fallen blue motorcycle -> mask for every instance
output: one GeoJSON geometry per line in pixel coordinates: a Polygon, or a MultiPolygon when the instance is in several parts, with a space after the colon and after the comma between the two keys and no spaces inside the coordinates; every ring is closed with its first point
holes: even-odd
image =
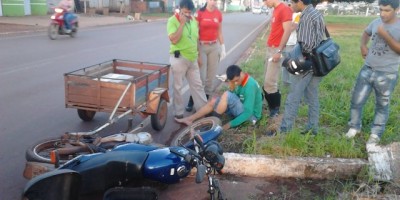
{"type": "Polygon", "coordinates": [[[201,183],[207,175],[209,188],[210,199],[224,199],[219,183],[215,177],[215,173],[222,173],[225,161],[222,148],[216,140],[222,132],[219,119],[210,117],[198,121],[177,134],[172,143],[177,144],[167,147],[157,144],[122,143],[109,150],[101,152],[80,155],[61,164],[56,148],[51,152],[52,156],[51,161],[56,167],[51,171],[32,178],[27,184],[23,192],[23,200],[49,199],[66,200],[77,200],[83,195],[100,192],[104,194],[103,199],[111,200],[138,199],[158,199],[157,190],[150,187],[143,187],[143,182],[152,181],[164,184],[172,184],[177,183],[183,178],[187,177],[192,169],[196,167],[196,183],[201,183]]]}

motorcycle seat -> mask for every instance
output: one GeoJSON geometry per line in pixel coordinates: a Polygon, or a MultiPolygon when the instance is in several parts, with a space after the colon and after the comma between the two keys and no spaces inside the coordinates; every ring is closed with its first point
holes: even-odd
{"type": "Polygon", "coordinates": [[[142,169],[143,165],[147,158],[149,154],[148,152],[138,151],[112,151],[105,153],[101,154],[93,158],[74,166],[73,170],[77,171],[82,177],[81,192],[82,194],[86,193],[90,193],[94,191],[106,190],[106,189],[117,186],[122,186],[126,184],[135,180],[139,180],[143,179],[142,169]]]}

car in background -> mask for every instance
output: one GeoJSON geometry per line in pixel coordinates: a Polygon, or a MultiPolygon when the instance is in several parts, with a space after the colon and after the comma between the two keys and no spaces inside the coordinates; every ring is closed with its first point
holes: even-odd
{"type": "Polygon", "coordinates": [[[261,14],[262,10],[261,12],[261,7],[259,6],[253,6],[252,9],[252,13],[255,14],[261,14]]]}
{"type": "Polygon", "coordinates": [[[261,9],[261,14],[265,14],[268,15],[269,14],[269,10],[266,6],[262,6],[261,9]]]}
{"type": "Polygon", "coordinates": [[[269,13],[269,9],[265,6],[260,6],[262,7],[258,6],[253,6],[252,9],[252,13],[255,14],[264,14],[268,15],[269,13]]]}

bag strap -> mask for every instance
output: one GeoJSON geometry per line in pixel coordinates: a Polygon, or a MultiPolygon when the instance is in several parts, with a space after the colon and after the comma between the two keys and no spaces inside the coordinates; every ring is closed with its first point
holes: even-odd
{"type": "Polygon", "coordinates": [[[330,35],[325,25],[325,30],[326,38],[330,38],[330,35]]]}

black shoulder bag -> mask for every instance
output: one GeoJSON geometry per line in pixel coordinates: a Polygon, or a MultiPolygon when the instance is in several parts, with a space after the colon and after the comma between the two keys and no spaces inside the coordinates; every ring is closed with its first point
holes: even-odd
{"type": "Polygon", "coordinates": [[[313,72],[314,76],[318,76],[321,77],[326,75],[336,67],[341,62],[341,58],[339,52],[339,45],[334,42],[332,38],[330,38],[330,34],[325,26],[325,31],[327,39],[321,42],[319,46],[314,49],[313,49],[312,53],[313,67],[313,72]]]}

